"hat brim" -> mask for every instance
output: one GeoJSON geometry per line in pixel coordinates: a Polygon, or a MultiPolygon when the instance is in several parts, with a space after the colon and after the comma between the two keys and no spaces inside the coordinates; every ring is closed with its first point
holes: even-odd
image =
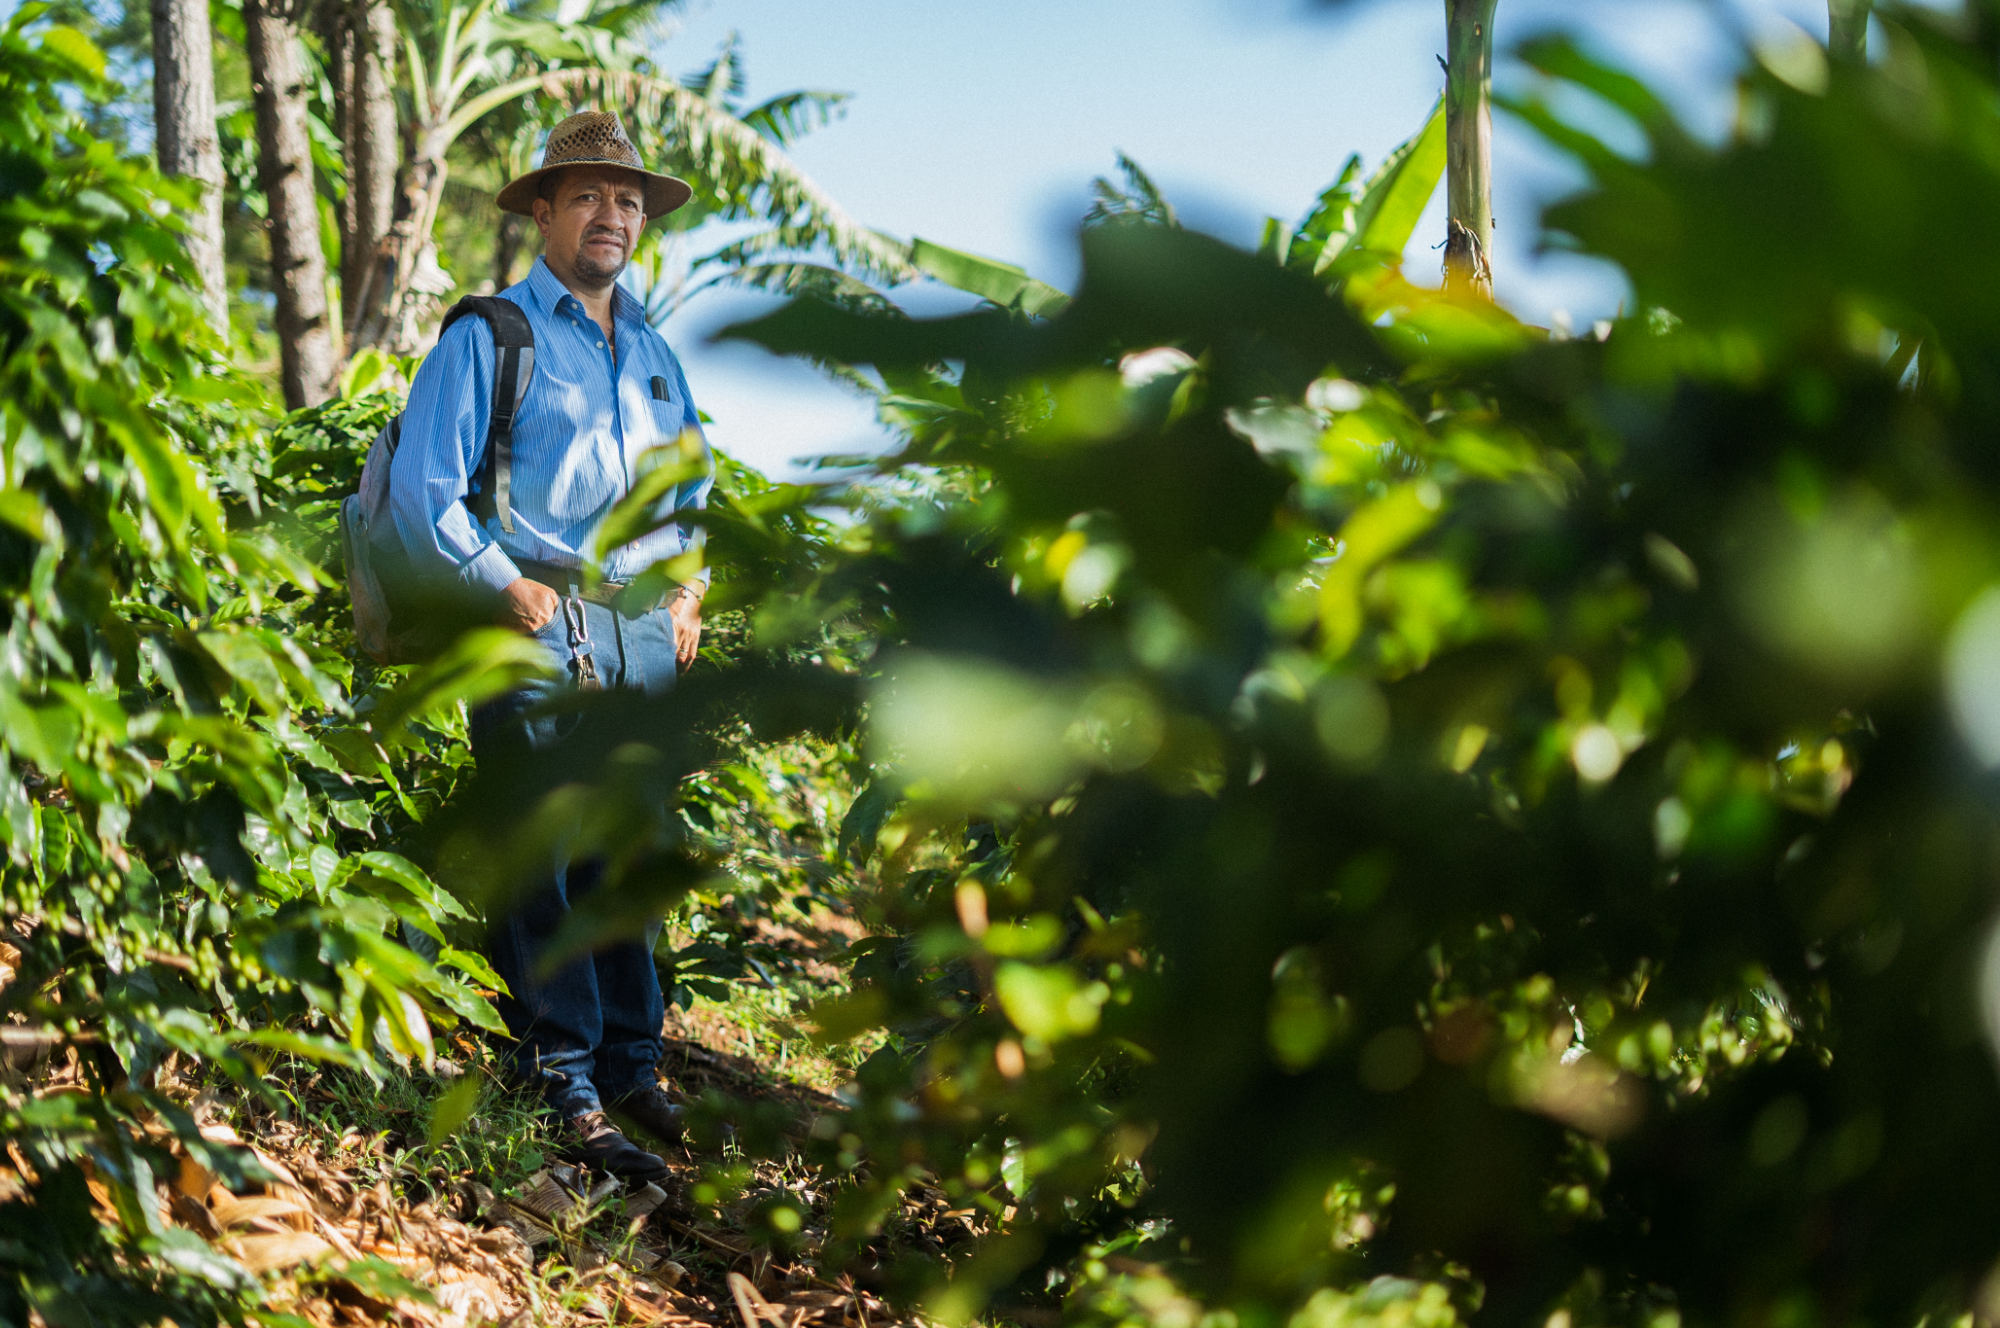
{"type": "Polygon", "coordinates": [[[524,216],[533,216],[532,206],[539,193],[539,183],[544,176],[565,170],[593,166],[611,167],[641,176],[645,183],[645,210],[648,221],[668,215],[688,202],[693,192],[690,185],[677,177],[647,171],[625,162],[607,159],[580,159],[567,161],[530,171],[505,185],[496,197],[497,206],[503,211],[524,216]]]}

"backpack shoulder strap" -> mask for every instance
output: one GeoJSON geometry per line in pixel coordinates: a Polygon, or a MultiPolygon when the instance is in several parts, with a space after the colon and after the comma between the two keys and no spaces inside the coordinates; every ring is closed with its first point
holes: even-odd
{"type": "Polygon", "coordinates": [[[510,497],[513,423],[533,373],[534,345],[533,331],[521,307],[500,296],[465,296],[447,313],[440,327],[440,337],[460,318],[474,314],[486,320],[493,334],[496,354],[495,393],[475,514],[482,516],[497,515],[503,531],[514,533],[510,497]]]}

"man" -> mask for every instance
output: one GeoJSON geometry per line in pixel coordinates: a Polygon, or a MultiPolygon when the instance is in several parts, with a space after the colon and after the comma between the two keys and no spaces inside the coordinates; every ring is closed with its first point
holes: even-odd
{"type": "MultiPolygon", "coordinates": [[[[541,167],[509,183],[497,198],[501,209],[534,217],[546,248],[527,280],[501,293],[525,312],[536,344],[512,430],[511,481],[492,516],[476,519],[466,501],[478,485],[495,390],[493,330],[479,317],[458,320],[426,359],[413,384],[390,486],[395,523],[418,571],[497,598],[500,621],[544,643],[567,678],[528,686],[479,709],[471,723],[475,754],[545,750],[558,739],[562,718],[534,713],[558,687],[624,687],[658,692],[696,657],[705,571],[662,601],[635,603],[621,591],[640,571],[700,544],[700,531],[671,521],[606,558],[601,586],[587,592],[579,579],[600,523],[646,466],[675,453],[647,454],[689,435],[708,456],[680,365],[632,295],[617,285],[647,221],[682,206],[692,192],[683,181],[646,170],[615,115],[588,112],[566,118],[550,135],[541,167]]],[[[610,947],[543,978],[536,974],[535,954],[600,875],[599,863],[557,861],[552,875],[491,929],[489,957],[512,991],[499,1008],[516,1040],[515,1063],[562,1120],[568,1155],[634,1181],[665,1177],[665,1162],[631,1142],[606,1116],[606,1107],[668,1143],[681,1137],[680,1112],[657,1083],[665,1007],[647,938],[610,947]]],[[[677,486],[662,501],[661,518],[706,505],[711,467],[677,486]]]]}

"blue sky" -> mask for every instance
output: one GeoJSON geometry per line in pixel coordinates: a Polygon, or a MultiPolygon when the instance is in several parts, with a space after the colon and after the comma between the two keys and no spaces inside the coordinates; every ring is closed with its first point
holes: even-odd
{"type": "MultiPolygon", "coordinates": [[[[1295,220],[1356,150],[1372,163],[1417,128],[1441,88],[1442,0],[1357,0],[1329,6],[1298,0],[1021,0],[999,6],[950,0],[690,0],[680,29],[662,50],[671,69],[701,67],[731,31],[738,33],[753,98],[807,86],[853,94],[844,118],[799,142],[794,159],[867,225],[1016,262],[1064,288],[1075,279],[1075,234],[1094,176],[1112,174],[1121,148],[1152,173],[1193,227],[1252,245],[1267,213],[1295,220]]],[[[1501,48],[1559,24],[1648,78],[1701,130],[1721,132],[1743,41],[1784,33],[1790,23],[1823,37],[1824,0],[1500,0],[1496,36],[1501,48]]],[[[707,293],[687,305],[667,327],[720,446],[775,474],[802,456],[881,445],[868,403],[807,369],[744,347],[709,345],[713,329],[764,307],[756,297],[707,293]]],[[[1496,125],[1496,275],[1500,299],[1538,323],[1562,308],[1580,325],[1616,310],[1625,292],[1616,273],[1569,256],[1535,256],[1539,208],[1575,185],[1575,177],[1523,127],[1502,117],[1496,125]]],[[[1422,278],[1436,269],[1442,199],[1411,245],[1409,272],[1422,278]]],[[[917,308],[937,304],[913,291],[917,308]]]]}

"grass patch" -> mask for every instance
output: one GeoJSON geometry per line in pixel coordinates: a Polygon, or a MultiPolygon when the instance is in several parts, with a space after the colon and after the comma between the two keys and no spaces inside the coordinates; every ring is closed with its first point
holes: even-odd
{"type": "MultiPolygon", "coordinates": [[[[498,1058],[482,1046],[456,1076],[390,1072],[377,1081],[351,1070],[296,1063],[274,1071],[266,1083],[287,1105],[294,1126],[330,1141],[357,1176],[371,1183],[442,1171],[454,1176],[468,1176],[498,1191],[516,1187],[555,1156],[555,1121],[532,1091],[508,1084],[501,1076],[498,1058]]],[[[252,1118],[235,1122],[247,1132],[270,1127],[252,1118]]]]}

